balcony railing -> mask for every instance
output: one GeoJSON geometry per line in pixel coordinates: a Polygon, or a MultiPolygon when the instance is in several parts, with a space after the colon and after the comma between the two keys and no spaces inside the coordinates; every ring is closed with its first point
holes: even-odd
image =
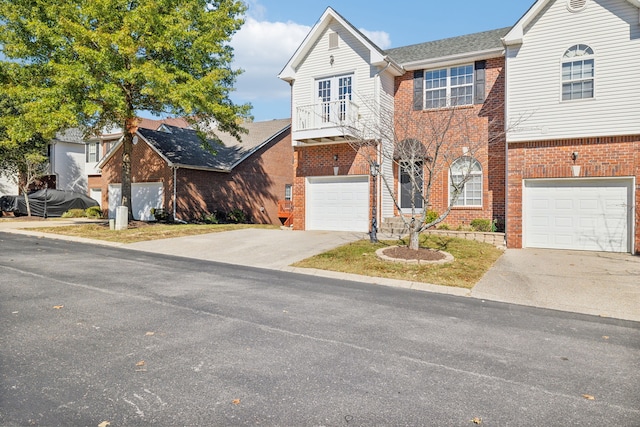
{"type": "Polygon", "coordinates": [[[295,131],[301,131],[328,128],[354,128],[358,119],[359,111],[358,105],[349,100],[338,100],[340,101],[322,102],[296,107],[297,118],[295,131]]]}
{"type": "Polygon", "coordinates": [[[293,214],[294,208],[293,201],[289,200],[278,200],[278,217],[283,221],[283,225],[288,227],[293,224],[293,214]]]}

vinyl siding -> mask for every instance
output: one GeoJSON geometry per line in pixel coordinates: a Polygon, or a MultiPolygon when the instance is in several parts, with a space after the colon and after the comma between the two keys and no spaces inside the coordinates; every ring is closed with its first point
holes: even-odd
{"type": "Polygon", "coordinates": [[[297,114],[296,107],[317,103],[317,89],[315,85],[317,79],[353,74],[353,102],[357,104],[363,120],[371,120],[370,108],[366,108],[366,104],[371,102],[375,89],[373,76],[377,70],[373,69],[369,64],[370,52],[350,33],[334,20],[318,39],[315,45],[310,49],[309,53],[301,62],[296,71],[296,77],[292,90],[293,118],[292,122],[294,127],[297,122],[297,114]],[[339,47],[335,49],[329,49],[329,32],[336,32],[339,36],[339,47]],[[330,56],[334,56],[334,64],[330,65],[330,56]]]}
{"type": "Polygon", "coordinates": [[[640,72],[640,26],[638,22],[638,9],[623,0],[589,0],[587,8],[579,13],[568,12],[565,0],[551,1],[547,9],[525,30],[524,43],[518,47],[509,47],[507,51],[507,122],[510,127],[507,138],[509,142],[636,134],[640,133],[640,72]],[[564,51],[576,44],[587,44],[594,50],[595,68],[595,95],[593,99],[566,101],[561,101],[561,64],[564,51]]]}

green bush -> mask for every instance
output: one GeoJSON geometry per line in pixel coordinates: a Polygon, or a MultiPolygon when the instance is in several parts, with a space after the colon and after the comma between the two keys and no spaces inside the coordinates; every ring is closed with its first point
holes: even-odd
{"type": "Polygon", "coordinates": [[[83,209],[70,209],[62,214],[61,218],[79,218],[86,217],[87,215],[85,210],[83,209]]]}
{"type": "Polygon", "coordinates": [[[207,224],[219,224],[221,221],[220,215],[218,211],[215,211],[211,213],[204,212],[202,213],[200,218],[200,222],[207,224]]]}
{"type": "Polygon", "coordinates": [[[246,223],[248,222],[247,218],[248,218],[247,214],[242,210],[238,208],[236,208],[227,214],[227,221],[231,223],[242,224],[246,223]]]}
{"type": "Polygon", "coordinates": [[[99,206],[92,206],[88,208],[85,210],[86,217],[91,218],[101,218],[102,216],[102,212],[99,206]]]}
{"type": "Polygon", "coordinates": [[[442,223],[438,225],[437,229],[442,230],[450,230],[450,226],[449,225],[445,223],[442,223]]]}
{"type": "Polygon", "coordinates": [[[483,232],[492,232],[493,230],[493,224],[491,220],[489,219],[483,219],[479,218],[471,221],[470,225],[474,231],[483,232]]]}
{"type": "Polygon", "coordinates": [[[425,220],[425,224],[428,224],[434,221],[439,217],[439,213],[433,210],[429,210],[426,215],[425,220]]]}

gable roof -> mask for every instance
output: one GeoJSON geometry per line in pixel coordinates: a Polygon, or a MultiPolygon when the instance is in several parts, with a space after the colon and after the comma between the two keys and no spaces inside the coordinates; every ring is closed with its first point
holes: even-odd
{"type": "Polygon", "coordinates": [[[387,55],[403,66],[407,70],[419,69],[434,62],[459,61],[465,58],[484,59],[501,55],[504,49],[502,39],[512,27],[506,27],[498,29],[422,43],[403,47],[393,48],[386,51],[387,55]]]}
{"type": "MultiPolygon", "coordinates": [[[[218,131],[214,132],[216,139],[210,139],[209,144],[215,150],[215,154],[207,150],[195,130],[165,124],[166,131],[139,128],[136,134],[165,160],[169,166],[223,172],[231,172],[236,166],[270,142],[291,128],[291,119],[280,119],[268,121],[242,124],[244,128],[248,130],[248,134],[242,135],[242,142],[238,142],[233,136],[227,133],[218,131]]],[[[98,165],[100,169],[108,160],[122,143],[120,141],[98,165]]]]}
{"type": "MultiPolygon", "coordinates": [[[[524,30],[529,24],[535,20],[540,13],[542,13],[551,0],[537,0],[525,13],[505,36],[504,35],[503,41],[506,46],[522,44],[524,36],[524,30]]],[[[630,4],[640,9],[640,0],[625,0],[630,4]]]]}
{"type": "Polygon", "coordinates": [[[85,144],[85,139],[83,131],[79,128],[67,128],[56,133],[55,137],[52,140],[52,142],[62,142],[80,144],[85,144]]]}
{"type": "Polygon", "coordinates": [[[333,9],[328,7],[298,48],[278,76],[281,79],[289,82],[295,80],[296,69],[312,48],[315,43],[320,37],[324,30],[335,20],[348,31],[370,52],[370,64],[376,66],[385,66],[390,63],[390,70],[397,75],[402,75],[401,67],[388,58],[384,51],[377,46],[360,31],[333,9]]]}
{"type": "Polygon", "coordinates": [[[139,117],[138,127],[141,128],[156,130],[163,124],[183,128],[187,128],[191,127],[190,123],[186,119],[177,117],[169,117],[161,119],[155,119],[145,118],[139,117]]]}

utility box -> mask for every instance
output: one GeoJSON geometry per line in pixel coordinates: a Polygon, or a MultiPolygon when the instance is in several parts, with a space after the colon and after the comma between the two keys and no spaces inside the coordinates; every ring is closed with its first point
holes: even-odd
{"type": "Polygon", "coordinates": [[[116,209],[116,213],[115,230],[123,230],[128,228],[128,208],[125,206],[118,206],[116,209]]]}

